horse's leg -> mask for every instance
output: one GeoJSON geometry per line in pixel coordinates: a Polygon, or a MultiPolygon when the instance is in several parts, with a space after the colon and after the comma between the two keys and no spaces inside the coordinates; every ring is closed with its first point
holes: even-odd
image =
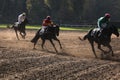
{"type": "Polygon", "coordinates": [[[22,38],[25,39],[26,34],[25,30],[23,26],[19,26],[20,28],[20,30],[19,31],[22,38]]]}
{"type": "Polygon", "coordinates": [[[103,57],[105,53],[105,51],[101,48],[101,44],[98,44],[98,49],[102,51],[103,53],[100,55],[103,57]]]}
{"type": "Polygon", "coordinates": [[[42,44],[41,45],[42,49],[44,49],[45,39],[42,39],[42,44]]]}
{"type": "Polygon", "coordinates": [[[25,31],[24,36],[26,36],[26,32],[25,31]]]}
{"type": "Polygon", "coordinates": [[[100,43],[99,45],[98,43],[98,49],[99,49],[103,52],[105,52],[101,47],[100,43]]]}
{"type": "Polygon", "coordinates": [[[21,30],[19,34],[21,35],[22,38],[23,36],[21,30]]]}
{"type": "Polygon", "coordinates": [[[20,32],[20,36],[21,35],[23,39],[25,39],[26,33],[22,32],[20,32]]]}
{"type": "Polygon", "coordinates": [[[16,34],[17,39],[19,40],[18,34],[16,29],[14,29],[16,34]]]}
{"type": "Polygon", "coordinates": [[[22,38],[25,39],[26,33],[27,32],[24,32],[22,38]]]}
{"type": "Polygon", "coordinates": [[[62,49],[62,46],[59,39],[55,38],[57,39],[53,39],[57,41],[58,41],[59,44],[61,49],[62,49]]]}
{"type": "Polygon", "coordinates": [[[26,34],[25,29],[24,27],[23,35],[23,39],[25,39],[26,34]]]}
{"type": "Polygon", "coordinates": [[[54,48],[56,52],[58,52],[51,38],[50,41],[54,48]]]}
{"type": "Polygon", "coordinates": [[[97,58],[97,57],[94,47],[94,42],[89,40],[90,44],[91,44],[92,50],[96,58],[97,58]]]}
{"type": "Polygon", "coordinates": [[[33,49],[35,49],[35,48],[37,41],[35,43],[34,41],[34,45],[33,49]]]}
{"type": "Polygon", "coordinates": [[[112,52],[112,56],[114,56],[114,54],[111,46],[110,43],[107,47],[109,48],[109,52],[112,52]]]}
{"type": "Polygon", "coordinates": [[[40,37],[38,33],[36,33],[36,34],[32,40],[31,41],[33,44],[34,42],[34,46],[33,49],[35,49],[35,46],[40,37]]]}

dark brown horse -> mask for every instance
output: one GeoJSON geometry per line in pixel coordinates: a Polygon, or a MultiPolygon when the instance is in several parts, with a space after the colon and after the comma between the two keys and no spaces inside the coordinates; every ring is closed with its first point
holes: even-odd
{"type": "Polygon", "coordinates": [[[28,22],[27,18],[24,20],[25,21],[20,24],[17,23],[19,22],[15,22],[11,27],[9,26],[7,26],[8,28],[13,28],[15,31],[17,39],[19,40],[18,34],[18,30],[23,39],[25,39],[26,33],[26,28],[25,27],[28,22]]]}
{"type": "Polygon", "coordinates": [[[98,45],[98,49],[102,50],[101,51],[105,53],[105,52],[101,47],[101,45],[108,47],[109,49],[108,53],[110,53],[111,51],[112,55],[113,56],[114,56],[112,48],[110,44],[111,40],[111,35],[114,34],[118,37],[119,37],[119,33],[117,28],[113,25],[111,24],[110,26],[110,23],[107,27],[102,30],[102,31],[101,33],[100,29],[96,29],[96,28],[90,30],[83,38],[84,39],[82,39],[79,37],[80,40],[84,40],[88,39],[89,43],[91,44],[92,50],[96,58],[97,58],[97,57],[94,47],[94,43],[95,41],[98,45]]]}
{"type": "Polygon", "coordinates": [[[59,26],[57,25],[56,24],[54,28],[53,26],[47,28],[47,31],[42,34],[40,34],[40,31],[41,29],[37,31],[37,32],[34,37],[31,41],[33,44],[34,42],[34,47],[33,47],[35,50],[35,46],[39,38],[41,38],[42,42],[42,44],[41,46],[44,50],[44,45],[46,40],[49,40],[53,46],[56,52],[58,52],[52,40],[54,40],[58,41],[58,42],[60,46],[61,49],[62,47],[60,41],[57,37],[58,35],[59,37],[59,26]]]}

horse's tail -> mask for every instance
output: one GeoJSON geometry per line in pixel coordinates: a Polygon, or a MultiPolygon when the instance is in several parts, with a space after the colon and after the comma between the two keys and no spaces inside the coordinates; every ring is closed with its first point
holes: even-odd
{"type": "Polygon", "coordinates": [[[36,34],[32,40],[31,41],[31,42],[36,44],[37,42],[40,37],[39,32],[41,30],[38,30],[36,34]]]}
{"type": "Polygon", "coordinates": [[[89,31],[88,32],[83,38],[83,39],[79,37],[80,40],[82,41],[88,39],[91,34],[91,33],[93,29],[92,29],[89,31]]]}
{"type": "Polygon", "coordinates": [[[88,35],[85,35],[83,38],[83,40],[86,40],[88,37],[88,35]]]}
{"type": "Polygon", "coordinates": [[[13,24],[12,26],[8,25],[6,27],[10,29],[14,28],[13,27],[13,24]]]}
{"type": "Polygon", "coordinates": [[[88,35],[85,35],[83,38],[79,37],[78,38],[82,41],[87,39],[88,37],[88,35]]]}

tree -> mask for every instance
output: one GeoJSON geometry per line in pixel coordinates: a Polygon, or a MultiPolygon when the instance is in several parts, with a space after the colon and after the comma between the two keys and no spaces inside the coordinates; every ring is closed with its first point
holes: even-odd
{"type": "Polygon", "coordinates": [[[18,15],[22,13],[22,12],[26,12],[28,17],[31,24],[41,24],[43,19],[48,15],[50,15],[55,22],[59,22],[59,21],[64,24],[77,24],[90,23],[88,24],[96,23],[97,19],[102,16],[107,12],[111,14],[112,15],[111,20],[114,20],[119,21],[120,7],[120,1],[118,0],[84,0],[0,0],[0,23],[12,23],[16,21],[17,21],[17,19],[18,15]]]}

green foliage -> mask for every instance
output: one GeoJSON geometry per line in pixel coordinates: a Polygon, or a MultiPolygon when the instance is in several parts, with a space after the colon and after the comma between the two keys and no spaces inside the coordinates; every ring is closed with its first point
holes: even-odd
{"type": "Polygon", "coordinates": [[[27,13],[27,16],[30,22],[30,24],[37,24],[41,25],[43,19],[48,15],[49,15],[53,18],[51,19],[57,23],[68,24],[96,24],[97,19],[102,16],[107,12],[108,12],[113,16],[110,20],[119,21],[120,13],[120,1],[118,0],[84,0],[0,0],[0,23],[12,23],[18,20],[17,19],[17,18],[20,13],[25,12],[27,13]]]}

